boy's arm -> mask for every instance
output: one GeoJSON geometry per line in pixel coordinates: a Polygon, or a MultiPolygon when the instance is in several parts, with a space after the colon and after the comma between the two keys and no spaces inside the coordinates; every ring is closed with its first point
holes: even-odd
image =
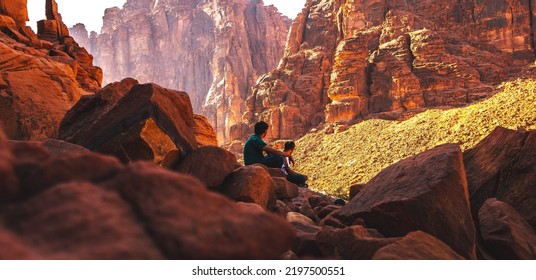
{"type": "Polygon", "coordinates": [[[270,154],[286,157],[289,157],[292,162],[293,162],[292,156],[290,153],[281,151],[273,148],[267,145],[263,147],[262,150],[270,154]]]}

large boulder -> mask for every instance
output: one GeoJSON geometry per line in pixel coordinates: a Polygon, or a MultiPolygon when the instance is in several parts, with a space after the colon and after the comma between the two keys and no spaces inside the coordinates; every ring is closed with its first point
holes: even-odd
{"type": "Polygon", "coordinates": [[[388,237],[399,237],[404,236],[410,232],[419,230],[429,233],[447,244],[463,257],[470,259],[475,259],[475,230],[470,212],[464,166],[460,149],[456,144],[446,144],[403,160],[385,169],[376,176],[345,206],[335,216],[347,224],[351,224],[358,219],[363,219],[368,227],[376,229],[388,237]]]}
{"type": "Polygon", "coordinates": [[[382,248],[375,253],[373,257],[374,260],[464,260],[461,256],[455,252],[448,246],[436,238],[422,231],[418,231],[410,233],[400,240],[382,248]]]}
{"type": "Polygon", "coordinates": [[[340,229],[328,227],[322,229],[316,236],[316,241],[324,257],[332,258],[353,259],[359,259],[364,260],[371,259],[377,251],[381,248],[399,240],[401,238],[386,238],[377,232],[376,231],[367,229],[361,226],[356,225],[348,228],[340,229]]]}
{"type": "Polygon", "coordinates": [[[275,185],[275,194],[277,199],[291,199],[297,197],[299,194],[298,186],[293,183],[289,182],[285,177],[271,177],[274,181],[275,185]]]}
{"type": "Polygon", "coordinates": [[[495,257],[499,259],[536,259],[536,232],[514,208],[509,205],[494,198],[491,198],[486,201],[479,211],[480,233],[489,252],[495,257]]]}
{"type": "Polygon", "coordinates": [[[257,165],[249,165],[237,169],[226,177],[223,183],[220,191],[225,195],[233,200],[258,204],[265,209],[271,209],[276,206],[275,187],[275,183],[265,168],[257,165]]]}
{"type": "Polygon", "coordinates": [[[316,223],[309,218],[300,213],[294,212],[288,212],[286,215],[287,222],[289,223],[296,233],[296,236],[292,245],[292,250],[297,256],[310,258],[313,257],[322,257],[321,253],[316,242],[316,235],[322,229],[316,223]]]}
{"type": "Polygon", "coordinates": [[[207,188],[214,190],[218,190],[221,186],[225,178],[232,172],[240,166],[234,154],[226,150],[216,146],[206,146],[198,149],[187,155],[174,169],[179,172],[191,175],[198,178],[207,188]]]}
{"type": "Polygon", "coordinates": [[[466,168],[472,210],[475,215],[488,198],[496,198],[515,208],[532,226],[536,228],[536,132],[515,131],[503,128],[498,126],[493,132],[472,149],[464,152],[464,161],[466,168]]]}
{"type": "Polygon", "coordinates": [[[68,153],[53,157],[40,165],[31,172],[29,172],[21,182],[21,188],[24,196],[30,196],[43,191],[56,185],[61,183],[73,181],[99,183],[110,179],[117,175],[123,166],[116,158],[87,152],[81,153],[68,153]]]}
{"type": "Polygon", "coordinates": [[[48,259],[160,259],[164,257],[145,230],[144,225],[138,222],[136,213],[127,202],[123,200],[118,193],[88,183],[78,182],[71,182],[58,185],[26,201],[10,205],[3,210],[5,224],[26,244],[31,244],[33,250],[39,252],[48,259]]]}
{"type": "Polygon", "coordinates": [[[218,194],[207,191],[198,180],[190,176],[170,172],[148,163],[133,163],[108,185],[118,188],[124,198],[130,201],[157,245],[167,258],[194,259],[275,259],[288,250],[294,236],[293,231],[283,219],[267,212],[258,210],[252,211],[250,207],[243,207],[218,194]]]}
{"type": "Polygon", "coordinates": [[[114,155],[124,162],[136,160],[149,160],[162,163],[170,151],[177,150],[182,157],[196,149],[202,144],[215,142],[215,134],[211,134],[211,127],[201,118],[195,118],[188,94],[163,88],[154,84],[146,84],[140,85],[135,79],[125,79],[120,82],[109,85],[96,94],[82,98],[67,114],[60,126],[60,138],[92,150],[114,155]],[[196,140],[196,135],[201,138],[196,140]]]}

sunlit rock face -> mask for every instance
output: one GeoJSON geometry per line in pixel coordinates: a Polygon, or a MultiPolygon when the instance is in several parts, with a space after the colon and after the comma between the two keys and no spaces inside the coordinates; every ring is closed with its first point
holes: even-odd
{"type": "Polygon", "coordinates": [[[28,12],[26,6],[26,0],[17,1],[13,0],[5,1],[1,0],[0,5],[0,126],[3,126],[8,138],[20,140],[42,140],[52,137],[57,137],[59,124],[66,112],[83,95],[96,92],[100,89],[102,78],[102,72],[100,68],[93,66],[93,57],[70,36],[67,28],[62,21],[55,0],[42,1],[42,5],[46,7],[46,19],[39,21],[37,35],[26,23],[28,12]]]}
{"type": "MultiPolygon", "coordinates": [[[[246,104],[247,110],[243,117],[244,123],[250,125],[259,120],[268,121],[272,126],[267,138],[294,138],[302,135],[323,121],[352,123],[373,114],[397,118],[401,114],[415,109],[442,106],[458,106],[470,103],[493,94],[493,85],[505,80],[522,66],[534,61],[534,38],[536,7],[534,1],[524,0],[465,1],[397,0],[308,0],[304,9],[292,24],[284,56],[278,67],[260,78],[246,104]]],[[[239,138],[245,136],[238,133],[233,136],[239,138]]],[[[244,125],[235,125],[235,130],[244,125]]]]}
{"type": "MultiPolygon", "coordinates": [[[[154,82],[166,87],[188,92],[191,97],[194,110],[206,116],[216,131],[220,142],[228,139],[230,126],[241,121],[242,115],[246,111],[245,101],[258,77],[276,67],[282,56],[290,23],[289,19],[279,13],[274,6],[265,6],[261,0],[230,0],[218,1],[198,0],[182,1],[160,0],[130,0],[121,8],[110,8],[105,11],[103,28],[100,35],[92,34],[88,48],[95,57],[95,63],[104,69],[104,84],[132,76],[142,82],[154,82]]],[[[79,30],[80,42],[84,42],[84,30],[79,30]]]]}

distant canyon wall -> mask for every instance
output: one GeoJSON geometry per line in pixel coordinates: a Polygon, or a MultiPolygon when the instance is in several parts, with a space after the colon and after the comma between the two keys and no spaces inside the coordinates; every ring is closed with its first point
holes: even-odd
{"type": "Polygon", "coordinates": [[[184,91],[190,94],[194,110],[206,116],[217,132],[219,142],[229,139],[229,127],[242,121],[242,115],[246,112],[245,102],[259,76],[275,68],[283,55],[286,39],[291,21],[287,17],[283,16],[272,6],[265,6],[261,0],[229,0],[219,1],[197,0],[182,1],[160,0],[130,0],[121,8],[110,8],[105,11],[103,28],[101,34],[93,33],[89,35],[81,24],[71,28],[72,35],[94,55],[95,61],[104,71],[104,84],[120,80],[126,77],[134,77],[142,83],[154,82],[166,87],[184,91]]]}
{"type": "Polygon", "coordinates": [[[243,123],[231,126],[231,139],[242,139],[250,132],[252,124],[259,120],[264,120],[271,124],[269,139],[292,138],[299,137],[324,121],[352,123],[374,114],[383,117],[394,118],[405,112],[425,108],[440,106],[461,106],[489,96],[497,83],[505,80],[522,66],[533,62],[536,27],[536,0],[452,0],[439,1],[427,0],[307,0],[306,7],[292,24],[283,59],[277,68],[260,78],[246,104],[247,110],[243,117],[243,123]]]}

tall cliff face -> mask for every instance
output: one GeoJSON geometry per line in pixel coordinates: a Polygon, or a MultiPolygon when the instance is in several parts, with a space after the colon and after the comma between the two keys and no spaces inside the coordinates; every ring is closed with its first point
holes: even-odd
{"type": "Polygon", "coordinates": [[[292,25],[284,56],[277,68],[259,79],[252,95],[247,99],[247,112],[243,115],[244,123],[232,126],[233,138],[243,138],[247,127],[260,119],[271,123],[272,129],[269,138],[294,138],[303,134],[323,121],[351,123],[373,114],[391,118],[405,112],[427,107],[464,105],[490,95],[494,89],[493,85],[508,78],[509,74],[517,72],[519,67],[534,60],[536,4],[534,0],[449,0],[440,2],[429,0],[308,0],[304,9],[292,25]]]}
{"type": "MultiPolygon", "coordinates": [[[[258,77],[276,67],[283,53],[290,20],[282,15],[272,6],[264,6],[261,0],[228,0],[220,1],[198,0],[182,1],[160,0],[130,0],[121,8],[111,8],[106,10],[101,34],[91,36],[90,51],[95,56],[95,63],[104,69],[104,83],[120,80],[125,77],[134,77],[141,82],[155,82],[165,87],[182,90],[190,94],[194,110],[206,115],[216,130],[220,141],[227,140],[230,126],[240,121],[245,109],[244,103],[258,77]]],[[[83,30],[76,32],[83,34],[83,30]]]]}
{"type": "Polygon", "coordinates": [[[102,79],[102,71],[92,64],[92,56],[71,37],[57,10],[57,3],[53,0],[48,0],[43,2],[46,6],[46,19],[38,22],[38,35],[25,23],[28,17],[26,5],[26,0],[0,0],[0,123],[9,138],[20,140],[41,140],[57,136],[59,125],[65,114],[78,100],[82,95],[99,91],[102,79]]]}

